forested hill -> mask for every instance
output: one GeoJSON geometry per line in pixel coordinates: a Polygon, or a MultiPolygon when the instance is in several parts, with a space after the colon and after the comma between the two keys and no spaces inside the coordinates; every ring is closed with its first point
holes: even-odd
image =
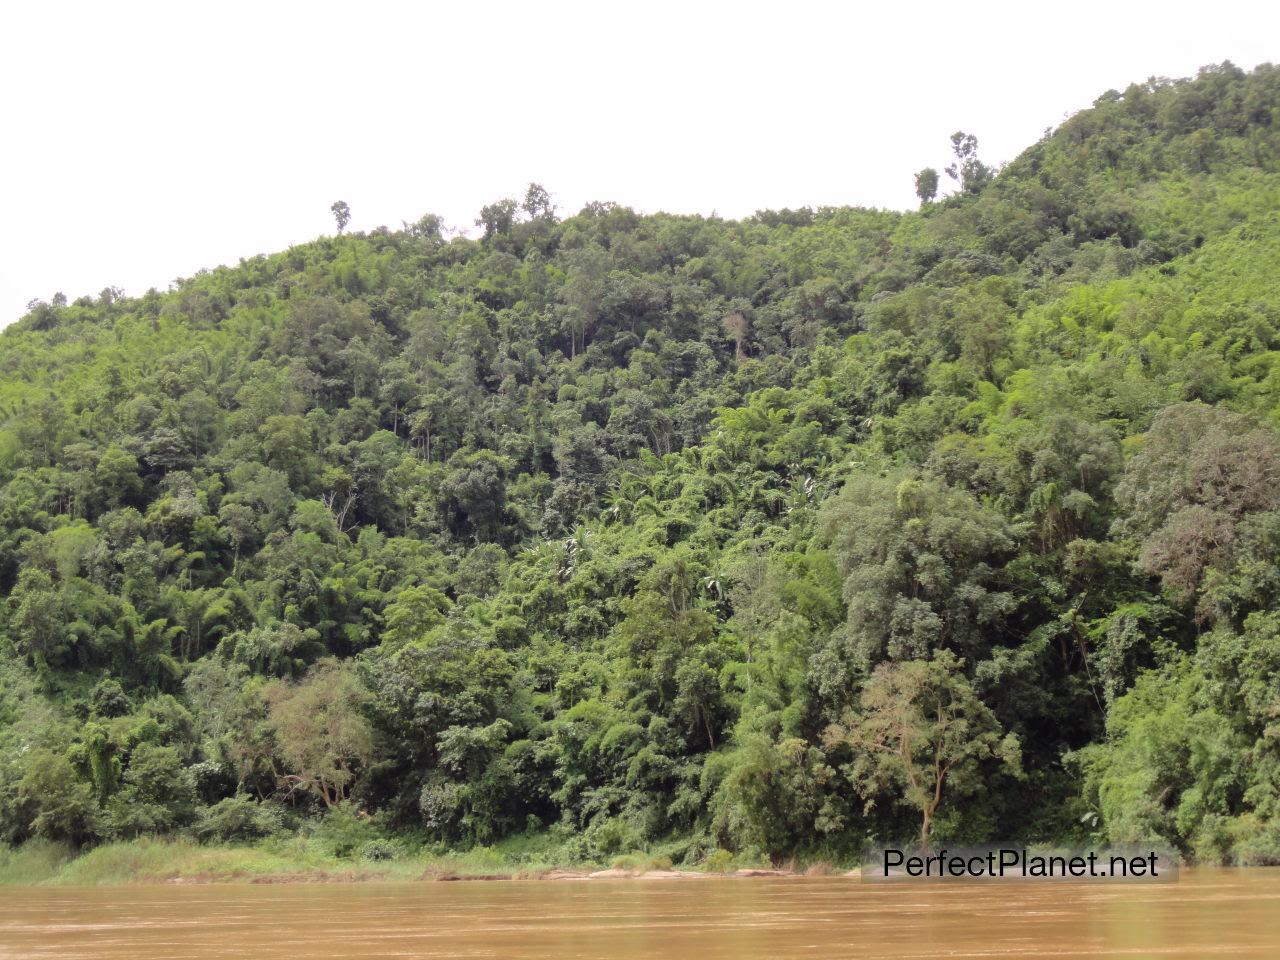
{"type": "Polygon", "coordinates": [[[483,237],[445,239],[439,220],[327,238],[180,281],[171,292],[38,302],[0,340],[0,837],[88,841],[175,832],[217,842],[284,835],[359,838],[372,857],[428,843],[462,846],[536,834],[581,861],[648,849],[691,863],[728,857],[845,856],[871,837],[1166,839],[1199,859],[1280,860],[1280,433],[1280,69],[1221,65],[1184,81],[1153,81],[1106,94],[999,171],[981,162],[973,138],[957,135],[950,195],[938,200],[923,170],[919,212],[838,209],[766,211],[739,222],[594,205],[561,220],[540,187],[482,210],[483,237]]]}

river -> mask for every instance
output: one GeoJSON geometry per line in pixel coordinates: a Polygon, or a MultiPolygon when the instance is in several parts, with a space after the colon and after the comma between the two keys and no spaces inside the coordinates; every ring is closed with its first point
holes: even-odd
{"type": "Polygon", "coordinates": [[[120,886],[97,888],[0,888],[0,958],[57,958],[61,960],[209,960],[213,958],[379,958],[503,958],[581,958],[731,960],[802,958],[1243,958],[1280,958],[1280,870],[1200,870],[1184,870],[1178,882],[1163,884],[993,882],[866,884],[852,878],[529,881],[250,885],[246,884],[120,886]]]}

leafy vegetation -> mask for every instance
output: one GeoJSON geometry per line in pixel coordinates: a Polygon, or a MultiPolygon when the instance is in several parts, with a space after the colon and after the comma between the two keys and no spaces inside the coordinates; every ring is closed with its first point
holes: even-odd
{"type": "Polygon", "coordinates": [[[43,864],[51,844],[95,845],[161,835],[190,852],[195,843],[321,844],[327,855],[393,861],[407,850],[533,843],[548,862],[649,854],[681,863],[848,856],[871,837],[1165,840],[1204,860],[1280,861],[1280,498],[1280,70],[1220,65],[1178,82],[1155,80],[1108,93],[1000,170],[981,162],[975,137],[957,133],[949,196],[932,169],[916,175],[920,211],[767,210],[739,222],[594,205],[561,220],[541,187],[481,211],[481,237],[447,239],[432,215],[396,231],[348,232],[349,208],[333,204],[338,235],[180,281],[169,293],[41,301],[0,340],[0,836],[43,864]]]}

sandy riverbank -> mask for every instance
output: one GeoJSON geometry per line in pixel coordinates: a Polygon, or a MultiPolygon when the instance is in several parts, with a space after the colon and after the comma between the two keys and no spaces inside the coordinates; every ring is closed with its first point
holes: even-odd
{"type": "MultiPolygon", "coordinates": [[[[859,876],[858,870],[840,871],[828,869],[788,870],[745,868],[727,872],[663,869],[633,870],[619,868],[597,869],[554,868],[543,871],[518,870],[507,872],[479,873],[461,873],[446,869],[428,868],[417,880],[431,882],[614,880],[679,881],[715,878],[796,878],[808,876],[859,876]]],[[[255,884],[368,882],[400,878],[367,871],[330,872],[325,871],[309,871],[297,873],[272,874],[250,877],[227,875],[179,876],[163,881],[176,884],[244,880],[255,884]]]]}

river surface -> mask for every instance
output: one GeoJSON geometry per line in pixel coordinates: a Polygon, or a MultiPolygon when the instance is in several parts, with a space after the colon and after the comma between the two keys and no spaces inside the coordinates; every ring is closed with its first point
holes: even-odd
{"type": "Polygon", "coordinates": [[[168,885],[86,888],[0,888],[0,958],[171,960],[307,958],[512,958],[584,958],[729,960],[831,958],[1280,958],[1280,870],[1184,870],[1178,882],[1161,884],[989,882],[867,884],[851,878],[532,881],[249,885],[168,885]]]}

